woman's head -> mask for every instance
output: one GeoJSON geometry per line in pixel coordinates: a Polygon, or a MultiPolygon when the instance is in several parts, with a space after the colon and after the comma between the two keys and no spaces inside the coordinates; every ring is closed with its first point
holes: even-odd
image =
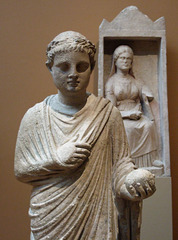
{"type": "Polygon", "coordinates": [[[129,46],[125,45],[120,45],[122,46],[117,47],[114,52],[113,56],[114,62],[116,62],[119,56],[124,53],[126,52],[129,53],[130,57],[132,60],[133,62],[133,51],[129,46]]]}
{"type": "Polygon", "coordinates": [[[111,69],[110,77],[115,73],[117,72],[117,68],[119,67],[119,61],[123,62],[123,58],[124,58],[128,58],[126,59],[130,61],[129,66],[130,64],[129,70],[129,74],[134,77],[134,76],[132,68],[133,56],[133,52],[131,48],[129,46],[125,45],[120,45],[120,46],[116,48],[113,54],[112,68],[111,69]],[[127,57],[126,56],[127,54],[127,57]]]}
{"type": "Polygon", "coordinates": [[[95,63],[94,58],[96,50],[95,45],[93,44],[82,35],[80,33],[72,31],[66,31],[56,36],[49,44],[46,52],[47,58],[46,65],[50,70],[53,65],[54,57],[56,53],[60,53],[75,52],[84,52],[88,54],[90,60],[91,70],[92,71],[94,67],[95,63]]]}

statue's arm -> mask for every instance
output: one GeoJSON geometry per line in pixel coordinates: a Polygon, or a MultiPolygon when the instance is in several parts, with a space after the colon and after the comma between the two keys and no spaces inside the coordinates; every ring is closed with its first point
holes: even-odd
{"type": "Polygon", "coordinates": [[[15,155],[15,163],[14,168],[17,179],[23,182],[29,183],[33,183],[36,181],[41,180],[52,177],[57,174],[63,173],[77,168],[87,159],[90,154],[91,145],[90,144],[73,141],[72,140],[66,143],[61,146],[56,146],[48,136],[48,131],[44,126],[42,118],[41,120],[40,110],[35,108],[29,110],[25,115],[21,123],[17,139],[15,155]]]}
{"type": "Polygon", "coordinates": [[[139,110],[137,109],[139,108],[134,108],[136,109],[132,109],[127,111],[120,111],[122,118],[123,119],[127,119],[136,120],[140,119],[140,118],[142,114],[143,113],[139,110]]]}
{"type": "MultiPolygon", "coordinates": [[[[140,101],[139,101],[135,108],[131,110],[127,111],[126,109],[126,111],[124,110],[120,111],[121,115],[123,119],[127,119],[138,120],[141,116],[142,114],[140,105],[140,101]]],[[[117,99],[114,92],[114,79],[112,76],[107,82],[105,86],[105,94],[106,98],[110,100],[113,105],[116,106],[117,104],[117,99]]]]}
{"type": "Polygon", "coordinates": [[[142,94],[143,95],[147,97],[147,99],[149,102],[153,101],[154,97],[154,96],[151,90],[145,85],[143,85],[141,90],[142,94]]]}
{"type": "Polygon", "coordinates": [[[17,138],[15,153],[14,170],[16,178],[20,181],[24,182],[29,183],[39,180],[46,179],[49,174],[49,176],[57,172],[56,170],[58,169],[55,160],[50,153],[50,148],[47,142],[45,131],[41,131],[40,125],[43,121],[39,118],[40,114],[40,110],[36,105],[34,107],[28,110],[24,116],[21,122],[17,138]]]}
{"type": "Polygon", "coordinates": [[[150,106],[150,102],[153,101],[154,97],[151,91],[148,87],[144,86],[143,86],[141,90],[141,100],[142,108],[145,116],[146,115],[152,122],[154,119],[154,115],[153,117],[152,111],[150,106]]]}
{"type": "Polygon", "coordinates": [[[105,86],[105,97],[110,100],[113,105],[116,106],[116,95],[115,97],[113,86],[114,88],[113,84],[113,80],[111,77],[107,82],[105,86]]]}
{"type": "Polygon", "coordinates": [[[116,109],[114,109],[113,120],[114,124],[112,126],[112,133],[111,133],[113,144],[113,172],[112,176],[113,190],[116,197],[117,198],[119,198],[121,189],[124,184],[126,176],[135,169],[135,166],[131,158],[130,151],[124,126],[122,118],[120,112],[116,109]]]}
{"type": "Polygon", "coordinates": [[[122,198],[128,200],[135,201],[139,201],[152,195],[156,191],[155,184],[155,176],[146,170],[136,169],[134,164],[130,156],[130,152],[124,127],[121,119],[119,116],[115,122],[115,127],[118,128],[113,131],[113,135],[115,140],[113,152],[115,153],[114,155],[115,161],[114,159],[113,174],[113,187],[115,194],[116,198],[122,198]]]}

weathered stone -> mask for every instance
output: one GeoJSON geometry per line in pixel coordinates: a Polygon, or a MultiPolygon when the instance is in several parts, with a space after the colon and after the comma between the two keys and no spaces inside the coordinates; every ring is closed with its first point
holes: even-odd
{"type": "Polygon", "coordinates": [[[71,31],[60,34],[48,45],[47,54],[47,64],[59,93],[48,97],[44,101],[29,109],[22,120],[17,140],[15,159],[15,174],[18,180],[33,185],[29,213],[31,220],[31,239],[39,240],[52,239],[65,239],[69,240],[78,239],[91,239],[95,240],[108,239],[114,239],[129,240],[130,236],[134,239],[139,239],[140,231],[140,212],[142,200],[152,195],[155,191],[154,175],[143,169],[136,170],[131,158],[123,123],[119,112],[108,100],[86,92],[87,87],[94,63],[95,46],[81,34],[71,31]]]}
{"type": "MultiPolygon", "coordinates": [[[[156,128],[155,132],[158,137],[158,143],[156,147],[158,154],[152,157],[152,167],[147,164],[147,168],[158,176],[162,175],[166,176],[170,175],[169,137],[168,124],[167,97],[167,77],[166,54],[166,50],[165,21],[163,17],[154,22],[151,21],[147,16],[143,14],[134,6],[131,6],[123,10],[111,23],[104,20],[100,26],[99,35],[99,53],[98,62],[99,71],[98,75],[99,79],[98,88],[98,96],[106,96],[105,90],[105,85],[110,75],[112,63],[112,57],[115,49],[121,45],[127,45],[133,49],[134,54],[133,67],[133,71],[136,81],[143,86],[147,86],[152,92],[154,99],[149,103],[151,111],[147,112],[150,120],[154,120],[156,128]]],[[[144,101],[141,101],[142,105],[142,111],[145,112],[144,101]]],[[[155,141],[152,133],[152,145],[154,145],[155,141]]],[[[144,161],[148,161],[149,156],[145,157],[144,161]]],[[[143,151],[142,160],[146,151],[143,151]]],[[[139,166],[145,167],[144,163],[139,166]]],[[[133,139],[129,139],[130,143],[133,139]]],[[[155,154],[153,150],[152,155],[155,154]]]]}
{"type": "Polygon", "coordinates": [[[133,51],[129,46],[125,45],[121,45],[116,48],[113,54],[113,58],[112,63],[111,72],[105,86],[105,94],[106,98],[110,100],[113,104],[113,105],[117,107],[121,114],[124,124],[129,145],[130,146],[132,159],[134,159],[136,166],[142,168],[147,168],[152,169],[153,163],[157,162],[156,166],[163,174],[163,164],[158,164],[159,159],[157,138],[156,129],[154,118],[149,103],[153,101],[154,97],[150,89],[142,83],[142,82],[135,78],[133,70],[133,51]]]}

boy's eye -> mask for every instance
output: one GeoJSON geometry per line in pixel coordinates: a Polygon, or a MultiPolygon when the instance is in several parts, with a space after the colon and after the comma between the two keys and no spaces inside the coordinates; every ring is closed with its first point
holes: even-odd
{"type": "Polygon", "coordinates": [[[69,70],[70,66],[68,63],[64,62],[65,63],[61,63],[58,65],[56,66],[59,67],[61,71],[66,72],[69,70]]]}
{"type": "Polygon", "coordinates": [[[76,69],[78,73],[80,73],[84,72],[88,69],[89,65],[89,63],[85,62],[81,62],[77,64],[76,69]]]}

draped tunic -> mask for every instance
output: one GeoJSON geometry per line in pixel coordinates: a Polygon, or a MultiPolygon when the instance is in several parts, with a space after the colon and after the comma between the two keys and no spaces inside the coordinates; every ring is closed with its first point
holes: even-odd
{"type": "Polygon", "coordinates": [[[118,239],[119,230],[118,221],[118,209],[119,190],[125,180],[126,175],[134,169],[134,165],[131,160],[126,136],[121,116],[119,112],[108,100],[92,95],[88,97],[86,105],[72,117],[67,116],[55,111],[51,108],[50,103],[54,95],[48,97],[42,102],[29,109],[22,120],[17,139],[15,158],[15,173],[18,180],[33,185],[30,203],[29,213],[31,220],[31,230],[34,240],[45,240],[49,239],[54,240],[75,240],[79,239],[94,240],[113,240],[118,239]],[[58,152],[61,146],[69,141],[84,141],[92,146],[90,155],[86,161],[79,165],[72,166],[61,161],[58,152]],[[114,191],[117,187],[118,192],[114,191]]]}
{"type": "Polygon", "coordinates": [[[132,158],[136,159],[137,165],[141,167],[146,166],[152,166],[152,160],[156,160],[155,152],[157,149],[157,140],[155,124],[152,117],[150,120],[145,114],[142,108],[142,104],[147,105],[147,109],[151,112],[149,106],[148,98],[149,99],[153,100],[153,95],[146,86],[142,86],[137,80],[132,77],[128,78],[119,79],[115,73],[107,82],[105,91],[106,93],[106,98],[110,99],[110,95],[115,98],[115,105],[121,113],[127,112],[128,115],[132,113],[132,111],[137,111],[142,112],[141,118],[134,120],[127,118],[123,119],[126,132],[129,144],[131,150],[131,154],[132,158]]]}

